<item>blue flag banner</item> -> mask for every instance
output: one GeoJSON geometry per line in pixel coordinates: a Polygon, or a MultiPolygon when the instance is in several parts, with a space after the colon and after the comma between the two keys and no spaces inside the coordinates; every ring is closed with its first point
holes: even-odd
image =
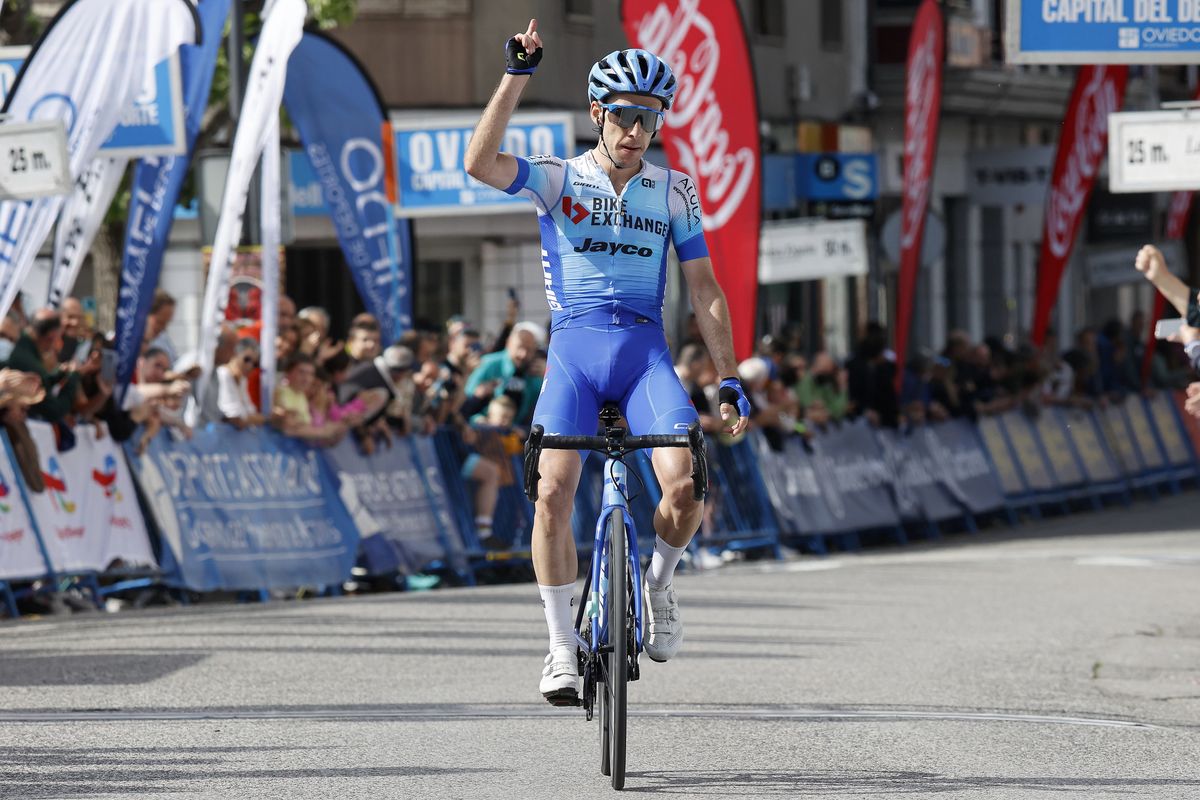
{"type": "Polygon", "coordinates": [[[176,441],[164,434],[153,439],[144,457],[130,455],[142,492],[158,523],[165,546],[172,550],[185,586],[196,591],[261,589],[338,585],[349,578],[356,557],[360,534],[339,497],[337,481],[316,449],[272,431],[260,429],[236,432],[226,426],[211,426],[188,441],[176,441]]]}
{"type": "Polygon", "coordinates": [[[322,188],[322,192],[353,279],[367,310],[378,318],[386,338],[394,338],[411,326],[411,278],[412,256],[410,223],[397,221],[386,191],[387,173],[384,140],[385,109],[377,91],[357,61],[337,43],[319,33],[306,31],[289,59],[283,100],[322,188]]]}
{"type": "Polygon", "coordinates": [[[154,291],[158,284],[164,254],[173,220],[173,212],[186,176],[208,98],[225,20],[228,16],[231,0],[200,0],[198,10],[202,33],[202,44],[180,47],[184,88],[186,155],[149,157],[138,163],[133,178],[115,323],[115,345],[118,359],[117,372],[118,398],[133,378],[154,291]]]}
{"type": "Polygon", "coordinates": [[[396,439],[391,446],[382,446],[370,455],[363,454],[352,440],[345,439],[336,446],[321,451],[325,460],[340,480],[342,497],[363,536],[363,549],[367,568],[373,575],[397,572],[408,574],[419,572],[435,561],[443,561],[457,568],[463,567],[463,549],[458,531],[451,518],[446,500],[446,491],[432,450],[422,456],[420,467],[413,457],[415,442],[425,437],[396,439]]]}

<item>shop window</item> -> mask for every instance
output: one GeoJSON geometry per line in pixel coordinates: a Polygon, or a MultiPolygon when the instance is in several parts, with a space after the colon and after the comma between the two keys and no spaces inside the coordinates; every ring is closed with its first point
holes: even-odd
{"type": "Polygon", "coordinates": [[[755,0],[753,8],[754,12],[754,31],[759,36],[783,39],[785,32],[784,7],[783,0],[755,0]]]}
{"type": "Polygon", "coordinates": [[[593,17],[593,4],[592,0],[565,0],[565,12],[566,18],[570,21],[591,21],[593,17]]]}
{"type": "Polygon", "coordinates": [[[829,50],[842,50],[844,33],[843,26],[843,16],[844,10],[841,0],[821,0],[820,9],[820,32],[822,49],[829,50]]]}

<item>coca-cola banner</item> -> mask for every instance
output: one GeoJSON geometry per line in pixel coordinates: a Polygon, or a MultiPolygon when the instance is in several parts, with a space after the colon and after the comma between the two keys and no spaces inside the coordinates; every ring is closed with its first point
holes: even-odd
{"type": "Polygon", "coordinates": [[[897,364],[896,376],[897,386],[902,382],[909,330],[911,323],[926,215],[930,197],[932,176],[936,153],[940,115],[944,37],[941,11],[935,0],[924,0],[917,12],[910,36],[906,74],[904,159],[899,276],[895,335],[897,364]]]}
{"type": "Polygon", "coordinates": [[[1031,336],[1033,343],[1041,345],[1047,332],[1050,314],[1056,302],[1062,274],[1066,266],[1101,163],[1107,152],[1108,115],[1119,110],[1123,102],[1129,67],[1100,65],[1080,67],[1071,97],[1058,146],[1051,183],[1045,206],[1046,215],[1043,232],[1036,301],[1031,336]]]}
{"type": "Polygon", "coordinates": [[[675,101],[665,120],[661,135],[671,166],[689,174],[697,184],[707,243],[718,279],[726,295],[732,319],[734,347],[739,360],[752,354],[756,310],[759,233],[761,205],[758,109],[753,72],[741,17],[735,0],[622,0],[622,21],[631,45],[653,52],[673,68],[679,83],[675,101]]]}

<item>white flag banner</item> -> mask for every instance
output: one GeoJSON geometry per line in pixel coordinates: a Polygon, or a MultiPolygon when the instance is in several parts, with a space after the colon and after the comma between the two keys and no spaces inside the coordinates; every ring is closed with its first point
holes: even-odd
{"type": "MultiPolygon", "coordinates": [[[[66,127],[71,179],[77,180],[95,157],[100,145],[109,137],[123,113],[145,88],[147,73],[184,43],[196,43],[199,28],[194,7],[186,0],[75,0],[61,10],[26,60],[4,105],[8,123],[60,119],[66,127]]],[[[54,196],[28,200],[0,200],[0,314],[7,313],[20,289],[64,202],[64,197],[54,196]]]]}
{"type": "Polygon", "coordinates": [[[63,206],[55,233],[55,246],[51,272],[48,305],[57,309],[73,289],[84,260],[109,207],[121,183],[128,162],[127,158],[95,158],[75,182],[74,190],[63,206]]]}
{"type": "Polygon", "coordinates": [[[228,304],[231,269],[246,207],[249,188],[255,167],[274,129],[274,147],[278,148],[278,118],[286,77],[286,68],[291,52],[301,40],[307,9],[305,0],[273,0],[267,7],[262,30],[251,62],[247,86],[234,139],[218,223],[213,242],[203,307],[200,319],[201,397],[213,370],[217,335],[228,304]]]}
{"type": "Polygon", "coordinates": [[[261,262],[263,286],[262,303],[260,396],[263,413],[269,415],[272,410],[277,371],[275,340],[278,330],[279,288],[280,281],[279,248],[281,243],[280,176],[280,157],[278,113],[271,123],[262,157],[260,190],[262,251],[261,262]]]}

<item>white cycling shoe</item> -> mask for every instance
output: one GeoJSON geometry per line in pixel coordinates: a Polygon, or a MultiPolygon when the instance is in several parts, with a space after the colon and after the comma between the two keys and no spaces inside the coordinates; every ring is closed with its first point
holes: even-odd
{"type": "Polygon", "coordinates": [[[644,594],[644,611],[646,626],[643,644],[646,653],[654,662],[665,662],[677,653],[683,641],[683,627],[680,617],[677,596],[671,584],[662,589],[653,589],[646,583],[644,594]]]}
{"type": "Polygon", "coordinates": [[[578,660],[574,650],[560,649],[547,654],[545,661],[545,665],[539,687],[544,698],[551,704],[557,706],[571,706],[578,705],[578,660]]]}

